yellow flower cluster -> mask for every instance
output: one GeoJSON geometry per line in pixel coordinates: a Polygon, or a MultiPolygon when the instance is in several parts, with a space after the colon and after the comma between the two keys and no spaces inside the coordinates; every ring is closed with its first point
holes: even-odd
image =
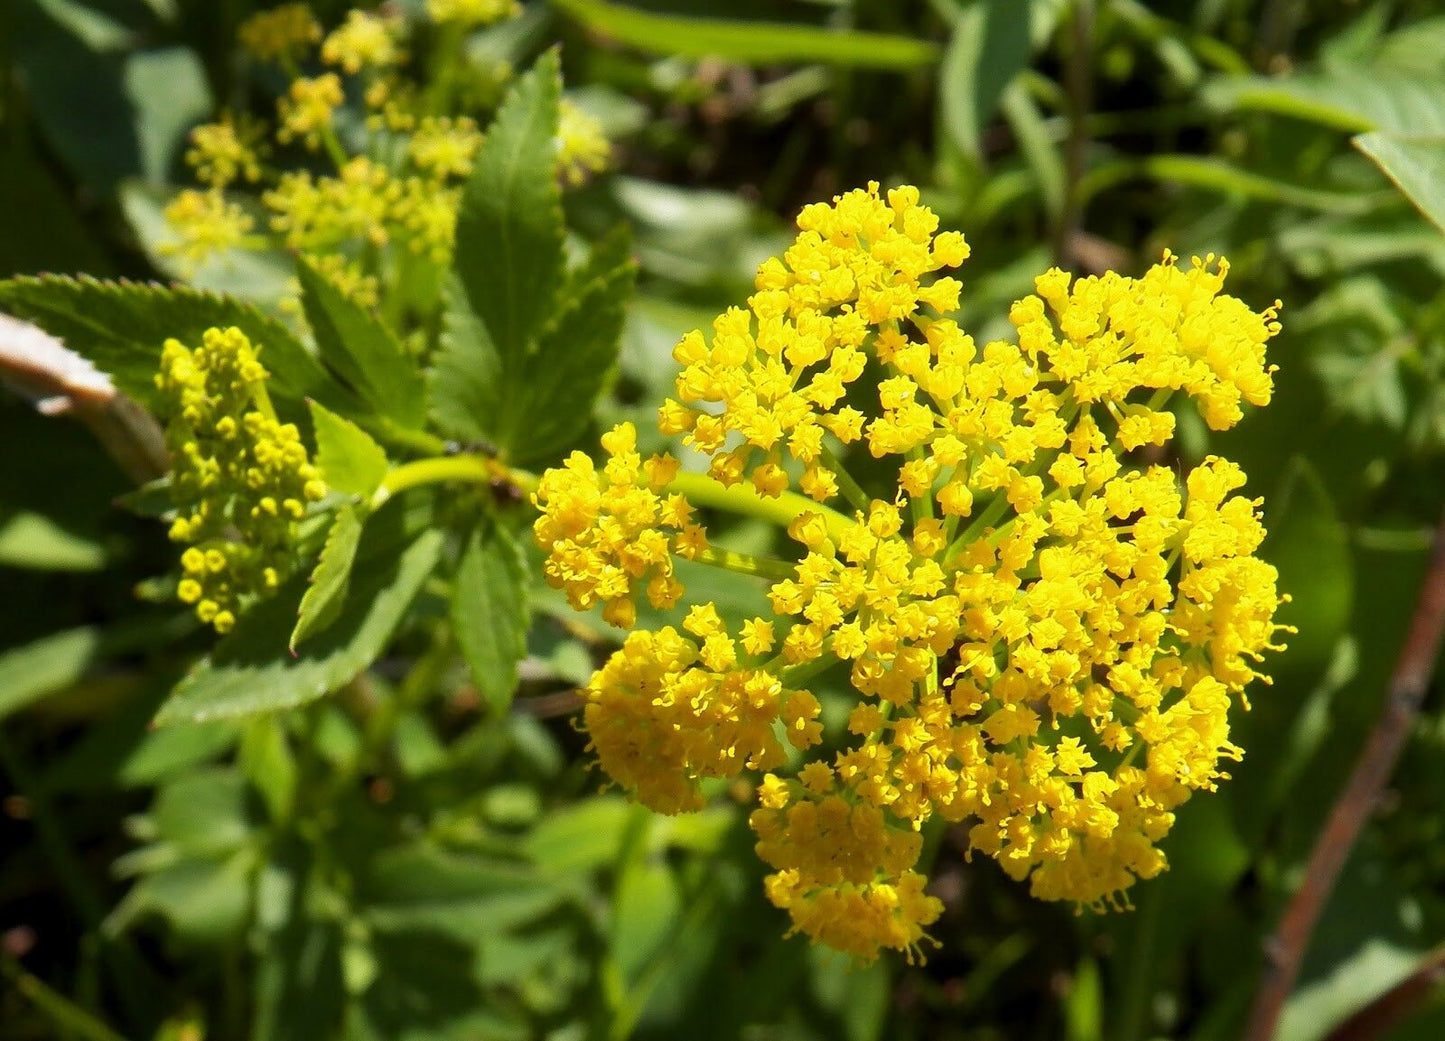
{"type": "MultiPolygon", "coordinates": [[[[1228,711],[1275,637],[1276,570],[1253,555],[1263,539],[1258,500],[1237,495],[1245,476],[1232,462],[1210,456],[1181,482],[1169,465],[1126,466],[1128,452],[1166,447],[1175,429],[1167,398],[1183,391],[1215,430],[1238,421],[1242,403],[1267,404],[1273,386],[1264,346],[1278,328],[1273,307],[1259,314],[1221,291],[1228,265],[1208,259],[1181,270],[1170,255],[1140,278],[1045,273],[1009,313],[1018,338],[979,345],[949,317],[962,287],[948,272],[969,255],[962,235],[941,231],[913,187],[880,194],[876,184],[804,210],[793,247],[761,267],[749,302],[678,344],[677,396],[659,409],[659,425],[705,455],[715,480],[778,497],[794,483],[821,506],[797,510],[788,530],[802,557],[768,592],[773,617],[749,620],[735,636],[716,626],[688,628],[701,644],[672,633],[633,633],[588,687],[587,725],[604,770],[647,804],[669,812],[696,806],[699,779],[764,770],[753,822],[760,855],[773,869],[767,893],[808,936],[867,959],[881,947],[914,952],[941,911],[919,868],[922,826],[931,819],[966,826],[971,849],[991,857],[1040,897],[1101,907],[1167,866],[1158,844],[1193,791],[1213,788],[1240,751],[1229,739],[1228,711]],[[819,741],[813,718],[789,709],[797,679],[837,664],[856,698],[838,749],[784,769],[760,734],[770,725],[806,750],[819,741]],[[845,445],[889,462],[898,482],[885,498],[868,497],[838,462],[845,445]],[[828,521],[840,494],[851,504],[851,526],[828,521]],[[878,372],[876,400],[858,384],[868,369],[878,372]]],[[[628,430],[603,446],[614,456],[600,479],[580,453],[542,479],[536,537],[548,554],[547,577],[581,607],[602,598],[614,620],[632,622],[619,600],[668,570],[675,536],[655,508],[625,509],[641,473],[628,430]],[[646,565],[623,555],[647,545],[646,565]]],[[[673,459],[649,459],[651,502],[664,501],[673,459]]]]}
{"type": "Polygon", "coordinates": [[[264,61],[290,62],[296,60],[321,39],[322,31],[305,3],[288,3],[267,11],[259,12],[243,22],[238,31],[238,38],[243,48],[254,56],[264,61]]]}
{"type": "Polygon", "coordinates": [[[702,528],[692,521],[692,507],[682,494],[662,494],[678,470],[676,459],[655,456],[643,462],[636,450],[636,429],[630,424],[622,424],[601,439],[610,459],[600,473],[585,452],[573,452],[562,467],[547,470],[533,498],[543,510],[533,529],[538,543],[551,551],[544,569],[548,582],[567,593],[570,603],[582,611],[602,603],[604,617],[612,624],[629,629],[636,620],[635,591],[641,587],[656,607],[672,607],[684,591],[674,574],[673,557],[695,558],[707,546],[702,528]]]}
{"type": "Polygon", "coordinates": [[[191,264],[200,264],[210,257],[246,244],[255,224],[253,217],[238,204],[227,199],[220,188],[206,190],[186,189],[179,192],[163,211],[169,229],[175,237],[162,243],[160,249],[166,255],[177,256],[191,264]]]}
{"type": "Polygon", "coordinates": [[[216,189],[224,188],[238,179],[254,182],[260,180],[261,172],[257,150],[257,142],[261,132],[259,127],[244,118],[239,125],[228,117],[217,123],[200,125],[190,132],[191,147],[185,154],[186,163],[195,171],[198,180],[216,189]]]}
{"type": "Polygon", "coordinates": [[[300,139],[311,149],[317,148],[325,135],[331,132],[332,113],[345,101],[340,78],[335,73],[325,73],[315,78],[300,77],[292,81],[287,95],[279,101],[278,108],[281,123],[277,133],[278,140],[284,143],[300,139]]]}
{"type": "Polygon", "coordinates": [[[560,175],[566,185],[579,188],[590,176],[606,171],[611,155],[611,148],[601,123],[598,119],[565,97],[559,106],[558,148],[560,175]]]}
{"type": "Polygon", "coordinates": [[[405,57],[399,42],[400,29],[397,19],[352,9],[348,14],[346,22],[328,35],[322,45],[321,58],[327,64],[340,66],[348,75],[357,75],[365,69],[382,70],[399,64],[405,57]]]}
{"type": "Polygon", "coordinates": [[[288,573],[293,556],[297,521],[304,516],[308,504],[324,497],[327,488],[310,462],[295,425],[276,421],[263,387],[268,375],[248,338],[237,328],[206,330],[202,345],[192,350],[173,338],[165,343],[156,382],[170,414],[165,435],[172,457],[171,493],[179,513],[169,529],[172,540],[190,544],[180,558],[183,574],[176,591],[180,601],[193,605],[199,619],[222,633],[229,631],[248,600],[273,593],[288,573]]]}
{"type": "Polygon", "coordinates": [[[467,27],[485,25],[521,14],[521,7],[517,0],[427,0],[426,8],[428,16],[434,21],[440,23],[454,23],[467,27]]]}
{"type": "MultiPolygon", "coordinates": [[[[474,94],[495,94],[494,72],[466,65],[435,73],[445,78],[447,91],[420,89],[403,76],[410,25],[401,14],[350,10],[344,23],[325,35],[304,4],[288,4],[254,16],[241,27],[242,45],[258,57],[279,62],[292,79],[277,103],[276,140],[323,152],[335,164],[331,172],[265,170],[262,166],[263,126],[227,119],[195,129],[185,158],[207,190],[185,189],[170,203],[165,216],[175,239],[162,248],[193,266],[227,250],[265,248],[278,244],[253,231],[258,223],[251,211],[225,194],[243,181],[270,184],[260,196],[262,230],[274,233],[285,248],[304,252],[312,263],[336,277],[339,288],[367,306],[377,305],[382,284],[406,283],[414,288],[435,281],[452,257],[462,182],[469,176],[484,137],[471,116],[431,111],[440,95],[455,105],[479,105],[474,94]],[[338,135],[338,111],[348,103],[348,81],[356,87],[349,96],[364,99],[366,143],[362,155],[347,155],[352,138],[338,135]],[[319,41],[321,60],[336,70],[300,76],[297,60],[319,41]]],[[[609,149],[599,122],[564,102],[558,131],[559,176],[573,187],[606,167],[609,149]]],[[[452,1],[429,4],[431,18],[467,28],[520,13],[514,3],[452,1]]]]}

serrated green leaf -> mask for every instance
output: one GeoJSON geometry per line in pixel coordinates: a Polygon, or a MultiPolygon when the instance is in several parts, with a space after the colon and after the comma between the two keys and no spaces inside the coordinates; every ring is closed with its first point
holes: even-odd
{"type": "Polygon", "coordinates": [[[1352,140],[1355,146],[1377,164],[1417,209],[1440,229],[1445,231],[1445,136],[1421,136],[1374,132],[1357,136],[1352,140]]]}
{"type": "Polygon", "coordinates": [[[586,264],[571,274],[560,291],[555,314],[539,333],[533,350],[512,357],[499,350],[457,280],[449,282],[444,294],[442,347],[433,370],[433,414],[438,424],[457,437],[494,443],[512,460],[522,463],[550,460],[577,439],[591,421],[594,403],[615,369],[621,331],[636,272],[626,231],[622,229],[598,242],[586,264]]]}
{"type": "Polygon", "coordinates": [[[997,111],[1004,89],[1028,63],[1029,45],[1030,4],[1025,0],[980,0],[964,10],[955,23],[940,69],[940,106],[942,122],[954,144],[973,159],[982,158],[982,133],[997,111]]]}
{"type": "Polygon", "coordinates": [[[352,570],[364,524],[355,509],[347,504],[337,511],[316,567],[312,571],[307,589],[301,600],[297,621],[289,639],[289,648],[293,651],[303,641],[320,633],[336,620],[346,599],[352,570]]]}
{"type": "Polygon", "coordinates": [[[526,634],[529,627],[528,591],[529,577],[523,550],[511,531],[492,517],[483,517],[469,533],[454,579],[451,615],[459,643],[477,688],[496,714],[506,713],[516,688],[518,664],[526,654],[526,634]]]}
{"type": "Polygon", "coordinates": [[[429,372],[432,416],[437,425],[451,435],[467,441],[481,441],[492,437],[503,399],[504,383],[501,358],[486,327],[473,311],[460,281],[453,276],[444,280],[441,343],[429,372]]]}
{"type": "Polygon", "coordinates": [[[563,226],[557,171],[556,135],[561,87],[559,55],[555,50],[546,53],[511,88],[487,134],[464,192],[456,230],[455,267],[471,307],[485,325],[502,359],[521,358],[542,324],[563,269],[563,226]]]}
{"type": "Polygon", "coordinates": [[[373,405],[378,412],[407,427],[420,427],[425,414],[425,386],[419,367],[394,334],[380,320],[342,293],[303,257],[296,264],[302,291],[302,303],[323,363],[344,380],[361,397],[373,405]]]}
{"type": "MultiPolygon", "coordinates": [[[[637,269],[626,253],[626,235],[603,240],[584,275],[591,276],[561,303],[557,315],[542,332],[535,355],[529,359],[525,406],[514,405],[505,413],[510,421],[502,439],[519,463],[553,459],[577,439],[591,421],[594,405],[615,367],[622,328],[637,269]]],[[[515,403],[523,397],[518,393],[510,400],[515,403]]]]}
{"type": "Polygon", "coordinates": [[[658,54],[696,58],[714,58],[743,63],[820,62],[849,66],[913,70],[931,65],[938,57],[937,47],[928,41],[877,33],[831,30],[796,24],[674,16],[644,11],[601,0],[557,0],[561,8],[590,27],[623,42],[658,54]]]}
{"type": "Polygon", "coordinates": [[[389,462],[385,452],[364,430],[314,401],[308,401],[317,445],[316,463],[325,482],[330,488],[366,499],[374,493],[389,471],[389,462]]]}
{"type": "Polygon", "coordinates": [[[233,326],[241,329],[260,350],[260,359],[273,377],[267,388],[273,396],[294,400],[309,395],[347,409],[348,398],[295,336],[283,325],[244,301],[183,287],[126,281],[102,281],[83,275],[76,278],[46,275],[0,281],[0,308],[41,327],[111,376],[118,388],[145,404],[153,404],[157,394],[154,381],[164,340],[173,337],[196,347],[208,328],[233,326]]]}
{"type": "Polygon", "coordinates": [[[242,616],[234,631],[180,683],[156,716],[159,724],[233,717],[295,707],[313,701],[345,684],[367,667],[382,651],[438,561],[445,536],[440,530],[425,530],[401,550],[394,524],[368,524],[349,595],[336,622],[293,658],[283,652],[299,605],[305,578],[293,578],[277,596],[259,604],[242,616]]]}

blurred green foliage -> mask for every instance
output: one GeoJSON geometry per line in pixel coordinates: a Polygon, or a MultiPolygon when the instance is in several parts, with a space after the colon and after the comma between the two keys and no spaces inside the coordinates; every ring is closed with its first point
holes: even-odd
{"type": "MultiPolygon", "coordinates": [[[[1277,401],[1222,437],[1181,416],[1187,464],[1216,448],[1242,464],[1268,505],[1265,556],[1279,568],[1296,636],[1238,730],[1247,755],[1218,795],[1191,803],[1167,845],[1173,870],[1138,889],[1135,911],[1104,917],[1036,903],[987,863],[969,864],[946,842],[934,879],[948,909],[925,967],[884,960],[864,969],[782,934],[782,916],[767,904],[738,793],[721,791],[705,814],[659,819],[599,788],[570,717],[555,711],[607,650],[607,637],[538,583],[512,527],[478,519],[449,568],[465,598],[427,577],[445,547],[415,532],[432,518],[398,511],[336,553],[407,545],[395,571],[356,573],[337,633],[367,634],[367,618],[412,604],[411,621],[374,668],[304,711],[152,729],[156,709],[211,641],[171,608],[135,600],[136,585],[171,566],[162,527],[113,506],[130,485],[84,429],[0,396],[0,792],[0,1032],[8,1039],[314,1041],[637,1038],[1214,1040],[1235,1037],[1262,966],[1260,947],[1381,704],[1445,491],[1445,19],[1425,0],[1309,4],[1276,0],[726,0],[537,0],[518,22],[468,41],[477,60],[502,54],[521,68],[558,41],[567,83],[616,140],[618,170],[566,198],[569,227],[592,241],[620,222],[631,226],[639,289],[621,322],[620,374],[600,403],[600,422],[647,416],[670,384],[674,341],[747,293],[755,264],[777,249],[798,206],[872,179],[919,183],[926,203],[971,240],[962,321],[984,337],[1054,259],[1079,269],[1141,270],[1164,249],[1229,255],[1231,289],[1256,307],[1283,300],[1277,401]],[[462,618],[462,648],[428,639],[454,604],[531,600],[528,634],[462,618]],[[521,655],[517,692],[475,684],[463,658],[511,659],[521,655]]],[[[159,252],[159,205],[185,180],[180,157],[188,128],[253,96],[231,42],[251,0],[7,0],[0,4],[0,276],[66,271],[147,279],[179,274],[159,252]]],[[[1391,788],[1329,904],[1278,1038],[1313,1041],[1393,985],[1445,937],[1445,708],[1437,682],[1391,788]]],[[[334,638],[320,650],[224,689],[283,706],[304,667],[358,669],[377,652],[334,638]]],[[[268,323],[288,261],[258,253],[194,280],[251,299],[268,323]]],[[[688,582],[737,615],[759,591],[745,579],[701,573],[688,582]]],[[[1381,1038],[1439,1038],[1445,1008],[1437,998],[1381,1038]]],[[[220,683],[248,651],[232,644],[181,689],[220,683]]],[[[583,432],[567,414],[539,450],[544,463],[583,432]]],[[[466,416],[486,390],[449,382],[466,416]]],[[[348,4],[317,0],[317,16],[334,25],[348,4]]]]}

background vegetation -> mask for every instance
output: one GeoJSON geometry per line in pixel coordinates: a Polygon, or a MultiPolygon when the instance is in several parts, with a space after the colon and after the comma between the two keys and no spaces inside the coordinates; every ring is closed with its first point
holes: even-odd
{"type": "MultiPolygon", "coordinates": [[[[1300,880],[1312,843],[1377,717],[1412,614],[1445,494],[1445,234],[1445,80],[1445,20],[1429,1],[1140,0],[653,0],[529,2],[520,22],[473,41],[472,53],[525,66],[558,41],[570,97],[602,119],[615,143],[614,170],[567,197],[569,226],[586,239],[626,222],[641,271],[624,326],[618,377],[598,407],[598,425],[648,414],[671,383],[675,339],[747,295],[755,265],[785,242],[798,206],[871,180],[920,184],[927,204],[970,238],[962,323],[987,338],[1048,264],[1139,272],[1165,249],[1231,258],[1230,289],[1257,308],[1283,300],[1277,401],[1223,437],[1185,426],[1186,456],[1217,449],[1242,463],[1268,506],[1265,557],[1278,566],[1296,636],[1237,729],[1247,756],[1218,795],[1193,800],[1167,844],[1173,870],[1135,890],[1136,909],[1104,917],[1036,902],[993,867],[946,845],[933,876],[947,910],[926,966],[885,959],[863,969],[793,938],[762,894],[743,802],[723,796],[698,816],[658,819],[602,792],[566,710],[610,638],[539,585],[516,700],[482,697],[452,654],[412,667],[424,643],[404,633],[372,671],[335,697],[263,722],[150,727],[168,691],[213,641],[145,585],[172,565],[163,527],[114,505],[130,483],[82,425],[43,417],[19,396],[0,395],[0,1036],[18,1041],[603,1038],[1218,1040],[1238,1037],[1265,967],[1262,944],[1300,880]]],[[[234,28],[262,4],[241,0],[8,0],[0,5],[0,277],[47,271],[168,279],[182,274],[160,251],[160,207],[182,182],[186,131],[243,95],[234,28]]],[[[1445,709],[1437,684],[1414,720],[1386,799],[1364,829],[1315,931],[1277,1038],[1439,1038],[1445,1007],[1426,985],[1397,1024],[1346,1022],[1439,956],[1445,928],[1445,709]]],[[[244,269],[203,268],[194,279],[273,307],[289,272],[285,256],[254,255],[244,269]]],[[[723,605],[754,594],[746,584],[699,575],[694,583],[723,605]]],[[[426,588],[419,615],[444,613],[444,592],[426,588]]],[[[348,4],[317,0],[318,18],[335,25],[348,4]]]]}

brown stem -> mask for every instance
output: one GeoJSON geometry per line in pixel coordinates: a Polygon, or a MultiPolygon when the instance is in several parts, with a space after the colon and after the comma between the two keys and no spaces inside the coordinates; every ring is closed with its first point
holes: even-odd
{"type": "Polygon", "coordinates": [[[1092,66],[1093,0],[1074,0],[1071,16],[1071,42],[1066,61],[1065,75],[1069,117],[1069,127],[1065,156],[1066,175],[1064,204],[1056,227],[1053,248],[1055,262],[1061,267],[1072,267],[1074,251],[1073,240],[1082,223],[1083,196],[1081,188],[1089,139],[1088,118],[1092,103],[1092,66]]]}
{"type": "Polygon", "coordinates": [[[1445,519],[1443,515],[1436,532],[1433,553],[1386,697],[1384,711],[1366,743],[1311,852],[1302,885],[1293,896],[1273,935],[1265,943],[1265,969],[1243,1037],[1243,1041],[1271,1041],[1284,1005],[1296,981],[1311,934],[1359,834],[1375,808],[1398,759],[1427,690],[1445,630],[1445,519]]]}
{"type": "Polygon", "coordinates": [[[1370,1041],[1383,1036],[1445,987],[1445,946],[1441,946],[1425,955],[1409,976],[1375,999],[1334,1029],[1324,1041],[1370,1041]]]}

